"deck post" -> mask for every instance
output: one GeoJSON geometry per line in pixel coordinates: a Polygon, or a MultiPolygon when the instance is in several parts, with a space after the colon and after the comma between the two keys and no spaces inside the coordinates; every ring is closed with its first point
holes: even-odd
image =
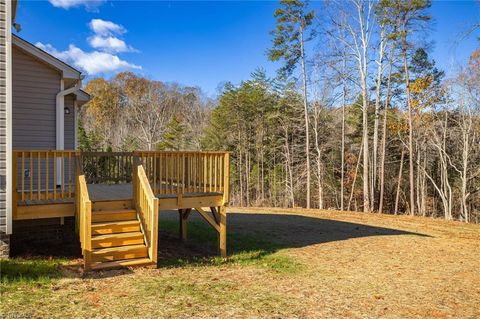
{"type": "Polygon", "coordinates": [[[179,232],[180,238],[182,241],[186,241],[188,236],[188,217],[191,210],[192,209],[179,209],[179,232]]]}
{"type": "MultiPolygon", "coordinates": [[[[18,161],[18,154],[17,152],[13,152],[12,161],[12,200],[12,219],[16,217],[17,211],[18,189],[18,167],[17,169],[18,161]]],[[[20,175],[22,179],[24,178],[23,171],[21,175],[20,175]]],[[[24,191],[22,188],[22,192],[24,191]]]]}
{"type": "Polygon", "coordinates": [[[230,175],[229,177],[230,171],[230,155],[229,153],[225,153],[224,160],[224,165],[223,169],[224,173],[223,190],[223,205],[228,205],[230,197],[230,175]]]}
{"type": "Polygon", "coordinates": [[[186,232],[185,227],[183,219],[183,209],[178,209],[179,215],[179,238],[183,241],[187,240],[186,239],[185,237],[187,230],[186,232]]]}
{"type": "Polygon", "coordinates": [[[227,231],[226,227],[227,219],[226,210],[226,206],[220,206],[218,211],[219,213],[220,220],[219,235],[219,248],[221,257],[226,258],[227,256],[227,231]]]}
{"type": "Polygon", "coordinates": [[[158,198],[154,198],[153,203],[153,222],[152,235],[153,233],[152,240],[152,250],[151,259],[154,264],[157,265],[158,255],[158,250],[159,222],[159,202],[158,198]]]}
{"type": "Polygon", "coordinates": [[[84,233],[85,231],[84,240],[85,241],[83,253],[84,259],[84,267],[86,271],[90,270],[91,266],[92,258],[91,259],[92,253],[92,242],[91,238],[92,216],[92,206],[91,201],[88,200],[85,204],[85,208],[84,215],[85,213],[85,218],[84,233]]]}

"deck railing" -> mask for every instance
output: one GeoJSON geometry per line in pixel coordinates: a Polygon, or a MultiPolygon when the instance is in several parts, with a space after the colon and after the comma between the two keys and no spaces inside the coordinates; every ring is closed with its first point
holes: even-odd
{"type": "Polygon", "coordinates": [[[30,150],[26,151],[18,150],[13,150],[13,170],[14,202],[19,200],[23,201],[30,200],[53,200],[70,198],[74,198],[75,186],[75,163],[78,152],[67,150],[60,151],[52,150],[30,150]]]}
{"type": "Polygon", "coordinates": [[[14,202],[23,201],[73,199],[75,192],[75,162],[81,159],[85,179],[87,184],[108,184],[131,183],[134,171],[134,158],[138,157],[143,165],[147,179],[156,195],[174,194],[181,195],[188,193],[221,193],[226,204],[229,200],[229,152],[149,151],[125,152],[89,152],[45,150],[14,150],[13,155],[13,170],[14,202]]]}
{"type": "Polygon", "coordinates": [[[75,195],[76,199],[75,202],[76,208],[77,228],[79,232],[80,242],[81,242],[82,254],[84,258],[84,266],[87,271],[89,269],[91,262],[91,248],[92,243],[91,241],[92,237],[91,233],[92,217],[92,204],[88,192],[87,184],[80,161],[78,161],[76,165],[76,189],[78,190],[75,195]]]}
{"type": "Polygon", "coordinates": [[[155,194],[211,193],[214,192],[223,193],[226,204],[229,198],[229,152],[196,152],[174,151],[143,151],[134,153],[140,158],[145,169],[146,175],[151,184],[155,194]]]}
{"type": "Polygon", "coordinates": [[[86,179],[89,184],[109,184],[132,183],[133,162],[134,154],[131,152],[81,152],[82,161],[86,179]]]}
{"type": "Polygon", "coordinates": [[[159,209],[158,200],[153,193],[143,167],[138,159],[137,159],[135,164],[136,168],[134,171],[133,185],[134,199],[138,216],[142,230],[144,234],[150,260],[155,263],[157,262],[158,223],[158,211],[159,209]]]}

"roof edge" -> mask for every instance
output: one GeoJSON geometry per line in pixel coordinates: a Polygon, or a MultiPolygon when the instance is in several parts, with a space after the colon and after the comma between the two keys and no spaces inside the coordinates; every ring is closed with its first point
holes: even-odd
{"type": "Polygon", "coordinates": [[[62,78],[77,79],[81,80],[81,71],[78,70],[36,46],[20,37],[12,33],[12,44],[16,46],[42,61],[48,64],[54,68],[62,72],[62,78]]]}

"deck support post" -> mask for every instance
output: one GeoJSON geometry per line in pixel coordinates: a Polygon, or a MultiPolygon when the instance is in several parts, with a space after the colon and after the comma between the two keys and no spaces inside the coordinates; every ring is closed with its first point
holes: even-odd
{"type": "Polygon", "coordinates": [[[179,232],[180,238],[182,241],[186,241],[188,236],[188,217],[190,213],[191,209],[179,209],[179,232]]]}
{"type": "Polygon", "coordinates": [[[219,248],[221,257],[226,258],[227,256],[227,232],[226,225],[227,221],[226,206],[220,206],[218,210],[219,214],[220,223],[219,224],[219,248]]]}
{"type": "MultiPolygon", "coordinates": [[[[17,217],[17,212],[18,190],[18,159],[18,153],[15,152],[12,157],[12,196],[11,200],[12,214],[12,220],[17,217]]],[[[23,176],[24,172],[21,172],[21,178],[25,178],[23,176]]]]}

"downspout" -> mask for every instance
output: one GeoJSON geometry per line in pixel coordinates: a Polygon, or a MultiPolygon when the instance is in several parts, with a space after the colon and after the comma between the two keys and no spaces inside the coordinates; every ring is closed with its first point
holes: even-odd
{"type": "MultiPolygon", "coordinates": [[[[77,91],[81,88],[82,83],[82,79],[80,78],[73,87],[67,88],[69,89],[64,89],[64,82],[62,78],[61,83],[61,91],[57,93],[56,98],[56,150],[64,150],[64,140],[65,136],[64,129],[64,97],[69,94],[73,93],[77,91]]],[[[61,170],[61,158],[57,158],[57,178],[56,182],[57,186],[61,185],[63,184],[61,170]]]]}

